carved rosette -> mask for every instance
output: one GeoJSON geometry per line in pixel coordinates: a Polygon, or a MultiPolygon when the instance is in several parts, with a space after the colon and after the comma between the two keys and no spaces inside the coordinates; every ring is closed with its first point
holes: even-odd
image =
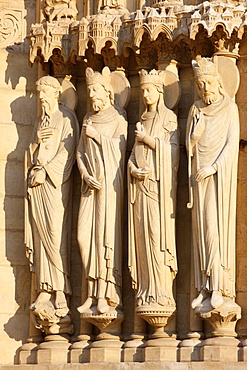
{"type": "Polygon", "coordinates": [[[1,11],[0,12],[0,49],[2,49],[15,43],[16,42],[21,42],[22,40],[21,23],[22,16],[22,12],[21,11],[9,10],[3,10],[1,11]]]}

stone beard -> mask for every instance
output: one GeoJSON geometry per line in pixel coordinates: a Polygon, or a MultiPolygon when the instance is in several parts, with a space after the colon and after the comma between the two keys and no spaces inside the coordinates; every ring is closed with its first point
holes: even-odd
{"type": "MultiPolygon", "coordinates": [[[[237,171],[239,136],[239,119],[237,106],[223,91],[219,76],[208,71],[203,74],[198,73],[195,79],[200,91],[201,100],[194,103],[190,110],[187,125],[186,143],[189,159],[189,177],[191,174],[191,191],[192,197],[191,201],[192,213],[192,242],[194,254],[195,272],[195,285],[200,294],[192,303],[193,308],[199,306],[203,300],[209,296],[212,307],[216,308],[223,304],[223,297],[235,298],[235,239],[237,171]]],[[[208,62],[209,69],[213,63],[208,62]]],[[[206,62],[202,62],[207,66],[206,62]]]]}
{"type": "Polygon", "coordinates": [[[86,302],[78,308],[79,312],[83,312],[96,304],[98,313],[107,313],[110,307],[121,307],[122,255],[122,230],[123,222],[122,217],[124,182],[124,166],[127,131],[127,123],[124,117],[113,106],[111,87],[105,83],[105,78],[99,73],[95,72],[88,68],[85,76],[91,74],[91,80],[87,81],[89,96],[93,110],[86,115],[83,122],[83,128],[78,149],[77,160],[82,179],[82,189],[78,221],[78,240],[81,253],[82,261],[88,284],[88,293],[86,302]]]}
{"type": "Polygon", "coordinates": [[[66,296],[71,294],[71,290],[69,278],[69,232],[70,218],[69,220],[71,182],[70,176],[76,157],[76,150],[78,139],[78,122],[73,112],[57,103],[58,95],[57,86],[53,87],[54,83],[60,86],[58,81],[50,76],[46,76],[39,80],[37,84],[44,114],[36,121],[32,140],[27,153],[27,164],[28,176],[26,222],[25,234],[28,256],[30,260],[31,268],[35,275],[35,289],[39,294],[37,299],[31,307],[34,311],[51,300],[61,316],[65,316],[68,311],[66,296]]]}

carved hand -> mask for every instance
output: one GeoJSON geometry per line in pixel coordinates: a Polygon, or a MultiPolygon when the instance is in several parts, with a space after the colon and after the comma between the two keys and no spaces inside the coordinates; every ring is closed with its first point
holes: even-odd
{"type": "Polygon", "coordinates": [[[92,176],[88,175],[89,176],[85,176],[84,179],[89,187],[92,189],[100,190],[101,188],[101,183],[98,181],[92,176]]]}
{"type": "Polygon", "coordinates": [[[139,122],[137,122],[136,126],[135,135],[137,140],[141,142],[143,142],[144,137],[147,135],[145,129],[144,131],[143,125],[139,122]]]}
{"type": "Polygon", "coordinates": [[[203,168],[198,171],[195,177],[195,180],[198,182],[206,178],[207,177],[212,175],[216,173],[216,171],[214,167],[212,166],[208,166],[203,168]]]}
{"type": "Polygon", "coordinates": [[[137,168],[133,170],[132,169],[131,175],[137,179],[140,180],[144,180],[149,173],[150,173],[150,169],[145,167],[146,168],[137,168]]]}
{"type": "Polygon", "coordinates": [[[42,128],[37,131],[37,135],[36,140],[37,144],[40,144],[41,141],[45,142],[46,141],[47,141],[52,134],[52,129],[47,127],[43,127],[45,128],[42,128]]]}
{"type": "Polygon", "coordinates": [[[99,135],[99,134],[91,124],[89,124],[85,123],[87,124],[83,124],[83,130],[85,135],[93,139],[97,138],[99,135]]]}
{"type": "Polygon", "coordinates": [[[202,112],[199,112],[194,118],[194,129],[192,133],[192,139],[199,139],[204,131],[205,129],[205,121],[202,112]]]}
{"type": "Polygon", "coordinates": [[[40,185],[44,183],[46,179],[46,171],[43,169],[36,169],[33,173],[30,180],[30,187],[34,187],[40,185]]]}

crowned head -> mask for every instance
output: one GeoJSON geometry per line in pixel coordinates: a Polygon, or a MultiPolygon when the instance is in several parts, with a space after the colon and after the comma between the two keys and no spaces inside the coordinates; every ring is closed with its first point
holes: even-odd
{"type": "Polygon", "coordinates": [[[86,68],[86,82],[88,90],[90,100],[94,111],[99,112],[97,111],[103,110],[107,108],[111,105],[114,105],[114,94],[113,89],[111,83],[111,73],[108,67],[103,67],[102,73],[98,72],[94,72],[91,68],[86,68]]]}
{"type": "Polygon", "coordinates": [[[146,105],[148,110],[155,110],[157,109],[157,105],[160,99],[160,95],[164,93],[164,71],[152,70],[148,73],[147,71],[142,69],[139,73],[140,77],[140,86],[142,91],[143,99],[146,105]]]}
{"type": "Polygon", "coordinates": [[[217,65],[209,58],[200,58],[192,61],[192,65],[194,74],[194,78],[198,89],[199,94],[204,103],[208,105],[218,101],[223,93],[223,83],[217,69],[217,65]]]}

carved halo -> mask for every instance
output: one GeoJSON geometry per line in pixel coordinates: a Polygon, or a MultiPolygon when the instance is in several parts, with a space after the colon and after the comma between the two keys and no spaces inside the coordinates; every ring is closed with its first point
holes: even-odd
{"type": "Polygon", "coordinates": [[[117,105],[122,108],[126,108],[127,105],[129,101],[130,95],[130,85],[128,80],[125,76],[123,72],[117,71],[115,71],[111,73],[111,83],[114,93],[114,97],[117,105]]]}
{"type": "Polygon", "coordinates": [[[227,93],[232,100],[235,96],[238,90],[240,82],[240,78],[239,71],[234,61],[227,57],[214,55],[216,56],[213,56],[213,61],[217,66],[218,73],[219,73],[222,79],[224,88],[227,93]],[[225,72],[228,71],[228,73],[225,72]]]}
{"type": "Polygon", "coordinates": [[[78,98],[76,90],[74,86],[71,82],[70,80],[71,78],[72,77],[67,75],[63,78],[57,78],[61,85],[60,103],[66,107],[74,111],[75,111],[78,102],[78,98]]]}
{"type": "Polygon", "coordinates": [[[165,105],[170,109],[175,109],[180,99],[181,93],[181,89],[179,80],[177,75],[174,73],[168,70],[166,70],[164,74],[164,97],[165,105]]]}

